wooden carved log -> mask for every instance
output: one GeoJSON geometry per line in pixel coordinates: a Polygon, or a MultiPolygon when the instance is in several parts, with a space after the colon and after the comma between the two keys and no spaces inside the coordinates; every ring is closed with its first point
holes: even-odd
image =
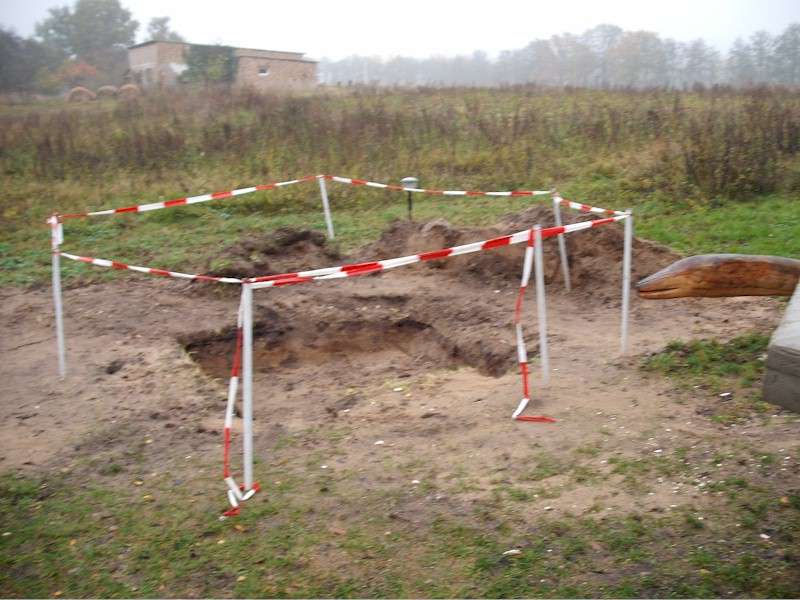
{"type": "Polygon", "coordinates": [[[773,256],[730,254],[710,254],[690,257],[678,261],[639,282],[637,288],[639,296],[646,299],[663,299],[688,297],[780,296],[791,296],[798,284],[800,277],[800,260],[773,256]]]}

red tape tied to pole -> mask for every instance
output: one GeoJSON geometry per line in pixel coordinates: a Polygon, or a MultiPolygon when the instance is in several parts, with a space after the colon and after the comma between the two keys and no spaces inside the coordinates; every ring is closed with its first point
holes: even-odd
{"type": "Polygon", "coordinates": [[[545,416],[529,416],[521,415],[517,416],[515,420],[522,421],[541,423],[555,423],[558,421],[553,418],[545,416]]]}

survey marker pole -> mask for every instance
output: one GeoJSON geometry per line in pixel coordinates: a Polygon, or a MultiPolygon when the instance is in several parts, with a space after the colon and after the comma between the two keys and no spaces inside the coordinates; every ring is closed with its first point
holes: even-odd
{"type": "Polygon", "coordinates": [[[623,266],[622,289],[621,340],[621,352],[624,356],[628,351],[628,330],[630,299],[630,287],[632,260],[633,224],[632,210],[628,209],[626,212],[627,217],[624,221],[624,243],[623,266]]]}
{"type": "Polygon", "coordinates": [[[64,339],[63,317],[60,262],[60,245],[63,241],[63,227],[57,215],[52,215],[48,220],[51,230],[52,279],[52,286],[55,315],[55,323],[58,359],[58,373],[61,378],[65,377],[66,373],[65,338],[64,339]]]}
{"type": "MultiPolygon", "coordinates": [[[[561,264],[561,268],[566,290],[571,292],[571,284],[566,245],[566,236],[562,233],[557,236],[561,264]]],[[[554,195],[553,200],[553,205],[555,224],[558,228],[562,226],[562,222],[560,206],[560,198],[554,195]]]]}
{"type": "Polygon", "coordinates": [[[318,175],[317,178],[320,190],[324,213],[325,220],[329,239],[333,240],[335,236],[334,229],[325,180],[325,175],[318,175]]]}
{"type": "Polygon", "coordinates": [[[243,425],[243,453],[244,489],[245,493],[253,489],[253,343],[252,288],[250,283],[243,283],[242,287],[243,301],[243,369],[242,373],[243,393],[243,405],[242,409],[243,425]]]}
{"type": "Polygon", "coordinates": [[[401,182],[403,189],[407,190],[407,215],[409,221],[413,220],[413,195],[411,189],[416,189],[419,184],[419,180],[417,177],[409,176],[401,179],[401,182]]]}
{"type": "Polygon", "coordinates": [[[547,328],[544,281],[543,254],[543,248],[541,230],[541,225],[537,224],[534,228],[534,263],[536,287],[537,309],[537,313],[539,333],[539,351],[541,367],[542,385],[549,385],[549,355],[547,341],[547,328]]]}

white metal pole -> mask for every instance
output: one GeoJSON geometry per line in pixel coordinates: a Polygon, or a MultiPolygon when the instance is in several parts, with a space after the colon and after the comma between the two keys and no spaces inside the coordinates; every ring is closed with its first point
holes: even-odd
{"type": "Polygon", "coordinates": [[[547,341],[547,328],[544,281],[543,254],[543,248],[541,232],[541,225],[537,224],[534,228],[534,261],[536,288],[537,308],[537,313],[539,332],[539,348],[542,376],[542,385],[549,385],[549,355],[547,341]]]}
{"type": "Polygon", "coordinates": [[[630,286],[632,259],[633,223],[632,211],[629,209],[625,212],[628,216],[624,221],[624,243],[623,266],[622,289],[621,341],[621,352],[623,355],[628,353],[628,330],[630,295],[630,286]]]}
{"type": "MultiPolygon", "coordinates": [[[[558,236],[558,242],[561,265],[566,291],[571,291],[571,281],[567,255],[566,242],[566,237],[563,233],[558,236]]],[[[556,226],[561,227],[562,223],[560,207],[560,198],[556,197],[553,197],[553,206],[556,226]]]]}
{"type": "Polygon", "coordinates": [[[66,366],[65,343],[63,323],[62,292],[61,287],[60,264],[60,245],[62,241],[62,226],[55,214],[48,221],[51,227],[52,282],[53,297],[55,313],[55,323],[57,343],[58,365],[58,371],[59,377],[63,378],[66,374],[66,366]]]}
{"type": "Polygon", "coordinates": [[[253,342],[252,289],[249,283],[244,283],[242,291],[243,297],[243,369],[242,373],[243,393],[243,451],[244,489],[246,493],[253,488],[253,408],[252,403],[253,395],[253,342]]]}
{"type": "Polygon", "coordinates": [[[318,175],[317,177],[320,189],[325,218],[328,234],[328,238],[332,240],[335,237],[334,230],[327,191],[324,175],[318,175]]]}

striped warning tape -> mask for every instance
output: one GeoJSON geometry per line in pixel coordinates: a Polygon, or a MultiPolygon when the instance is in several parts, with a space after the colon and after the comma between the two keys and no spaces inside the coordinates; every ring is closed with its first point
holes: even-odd
{"type": "Polygon", "coordinates": [[[239,374],[241,363],[243,339],[243,304],[240,300],[237,316],[237,327],[235,351],[231,369],[223,432],[223,479],[228,487],[227,495],[231,508],[223,513],[224,516],[234,516],[239,514],[239,502],[243,497],[238,486],[232,476],[230,466],[231,432],[236,398],[238,390],[239,374]]]}
{"type": "MultiPolygon", "coordinates": [[[[149,267],[136,266],[113,260],[75,255],[60,250],[58,254],[68,259],[98,266],[124,270],[129,270],[157,276],[203,281],[238,284],[247,283],[255,289],[299,284],[311,281],[333,279],[370,274],[415,263],[446,258],[526,242],[528,237],[528,230],[500,237],[408,256],[318,269],[308,271],[278,274],[251,278],[236,278],[184,273],[149,267]]],[[[542,239],[559,235],[596,227],[624,219],[628,215],[622,215],[543,229],[542,239]]]]}
{"type": "Polygon", "coordinates": [[[611,210],[592,206],[585,204],[564,199],[564,198],[558,195],[554,195],[553,199],[561,204],[582,212],[606,215],[617,216],[627,214],[623,211],[611,210]]]}
{"type": "Polygon", "coordinates": [[[61,251],[56,254],[68,259],[98,266],[114,268],[120,270],[129,270],[157,276],[203,281],[226,283],[241,284],[243,280],[236,278],[211,276],[207,275],[182,273],[155,268],[131,265],[117,261],[99,258],[89,257],[76,255],[61,251]]]}
{"type": "Polygon", "coordinates": [[[237,516],[240,512],[240,503],[249,499],[260,490],[259,484],[255,482],[250,490],[244,491],[243,487],[237,484],[231,473],[230,460],[231,436],[235,403],[238,391],[238,387],[242,357],[243,337],[243,298],[240,303],[237,315],[237,326],[236,345],[231,370],[223,431],[223,479],[228,489],[227,494],[228,500],[231,507],[222,513],[223,517],[237,516]]]}
{"type": "Polygon", "coordinates": [[[261,191],[271,190],[317,179],[317,176],[306,176],[300,178],[281,182],[277,182],[232,190],[170,200],[166,201],[88,212],[59,215],[59,219],[82,218],[96,216],[101,216],[125,213],[141,213],[161,209],[194,204],[233,197],[261,191]]]}
{"type": "Polygon", "coordinates": [[[405,187],[403,186],[374,182],[362,179],[325,175],[326,179],[342,183],[358,186],[365,186],[396,191],[402,191],[432,195],[461,196],[485,196],[508,197],[526,197],[552,194],[552,190],[524,190],[500,191],[447,190],[405,187]]]}
{"type": "Polygon", "coordinates": [[[380,183],[356,178],[352,178],[329,175],[310,175],[295,179],[212,193],[188,197],[183,197],[170,200],[88,212],[58,215],[59,220],[72,219],[128,213],[142,213],[171,207],[190,205],[263,191],[272,190],[322,178],[328,180],[353,185],[359,185],[395,191],[403,191],[433,195],[458,196],[529,197],[551,194],[551,190],[476,191],[470,190],[445,190],[421,188],[411,188],[398,185],[380,183]]]}
{"type": "MultiPolygon", "coordinates": [[[[255,289],[293,285],[316,280],[323,280],[357,276],[378,272],[420,262],[445,258],[526,242],[529,235],[529,229],[500,237],[434,251],[383,260],[331,267],[301,272],[287,273],[246,279],[242,282],[249,284],[255,289]]],[[[596,227],[625,219],[627,214],[544,229],[541,232],[543,239],[559,235],[596,227]]]]}
{"type": "Polygon", "coordinates": [[[530,278],[534,255],[534,229],[529,229],[527,244],[525,251],[521,281],[515,305],[514,316],[514,321],[518,361],[522,383],[523,397],[518,406],[512,415],[512,419],[524,421],[554,423],[555,419],[544,416],[530,416],[521,414],[530,402],[529,367],[526,344],[525,343],[521,317],[522,313],[522,306],[525,294],[530,278]]]}

